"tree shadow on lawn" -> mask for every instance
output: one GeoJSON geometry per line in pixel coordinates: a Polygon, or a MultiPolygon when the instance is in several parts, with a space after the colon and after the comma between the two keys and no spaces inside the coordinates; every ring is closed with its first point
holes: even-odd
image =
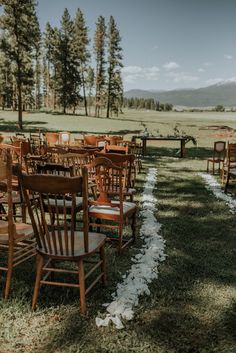
{"type": "Polygon", "coordinates": [[[200,147],[186,147],[186,155],[184,158],[180,158],[180,149],[178,148],[156,147],[147,146],[147,158],[160,157],[170,157],[180,159],[189,158],[206,159],[213,156],[212,155],[213,152],[212,148],[200,147]]]}
{"type": "MultiPolygon", "coordinates": [[[[4,119],[0,119],[0,131],[3,132],[14,132],[12,133],[21,132],[30,132],[40,129],[36,126],[39,125],[44,125],[48,124],[47,122],[43,121],[24,121],[23,124],[23,130],[20,129],[17,122],[15,121],[5,121],[4,119]]],[[[42,131],[47,129],[43,128],[40,127],[41,132],[42,131]]]]}

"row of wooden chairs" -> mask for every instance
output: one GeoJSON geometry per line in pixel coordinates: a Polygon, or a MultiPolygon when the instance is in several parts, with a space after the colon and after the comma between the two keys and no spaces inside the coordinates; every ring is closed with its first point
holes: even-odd
{"type": "Polygon", "coordinates": [[[135,240],[135,223],[137,206],[133,201],[134,189],[131,188],[132,165],[135,159],[133,155],[121,155],[96,151],[93,158],[87,159],[86,163],[76,162],[80,165],[79,172],[73,168],[73,163],[66,158],[66,154],[70,154],[69,159],[73,157],[71,152],[59,154],[57,162],[48,162],[49,154],[38,156],[30,156],[31,162],[35,162],[34,168],[28,166],[27,173],[17,170],[20,177],[20,184],[27,204],[32,226],[22,222],[20,233],[17,233],[20,223],[15,222],[12,206],[12,154],[10,149],[4,148],[1,154],[1,181],[7,183],[7,193],[9,197],[9,202],[6,208],[1,210],[0,235],[0,244],[3,237],[6,241],[3,247],[7,252],[7,265],[0,267],[0,270],[7,271],[7,277],[5,291],[5,299],[9,294],[13,267],[19,263],[15,249],[17,240],[20,239],[21,252],[20,263],[35,255],[35,247],[31,244],[37,240],[37,272],[32,305],[33,310],[36,306],[39,289],[42,284],[57,285],[63,285],[64,282],[52,281],[50,274],[68,272],[57,265],[62,261],[71,261],[77,263],[77,270],[68,270],[79,278],[79,283],[65,283],[66,286],[78,287],[80,291],[81,312],[86,313],[86,305],[85,296],[99,280],[106,281],[104,246],[106,240],[116,240],[118,244],[118,253],[122,252],[126,246],[135,240]],[[93,256],[96,262],[85,276],[84,270],[84,260],[93,256]],[[128,239],[124,239],[123,232],[124,226],[130,223],[132,235],[128,239]],[[92,198],[88,198],[89,192],[89,181],[97,186],[92,198]],[[98,271],[99,272],[93,281],[86,288],[85,283],[92,273],[98,271]],[[83,209],[82,225],[78,225],[76,214],[83,209]],[[106,235],[100,233],[100,229],[109,230],[106,235]],[[24,242],[26,242],[26,253],[24,249],[24,242]],[[126,201],[126,197],[130,197],[130,201],[126,201]],[[51,167],[51,173],[47,172],[51,167]],[[26,226],[26,232],[22,231],[26,226]]]}

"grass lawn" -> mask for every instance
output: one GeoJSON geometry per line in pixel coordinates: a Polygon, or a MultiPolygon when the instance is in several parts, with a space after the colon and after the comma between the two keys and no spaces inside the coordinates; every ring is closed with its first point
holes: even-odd
{"type": "MultiPolygon", "coordinates": [[[[145,121],[151,131],[158,128],[160,133],[173,133],[173,126],[179,123],[180,129],[198,138],[198,146],[187,145],[188,153],[187,158],[179,159],[176,155],[176,144],[151,145],[148,149],[149,154],[144,160],[142,173],[138,176],[137,187],[138,193],[136,199],[139,198],[148,168],[154,166],[159,170],[154,194],[158,201],[155,212],[158,222],[162,223],[162,235],[166,241],[167,260],[158,267],[159,277],[150,284],[150,296],[143,296],[135,310],[135,318],[129,322],[125,322],[125,328],[117,331],[113,326],[97,328],[95,324],[96,315],[102,315],[106,312],[102,304],[112,301],[111,294],[115,291],[117,283],[122,282],[122,276],[131,266],[131,257],[138,252],[143,243],[139,238],[135,245],[127,249],[121,257],[117,256],[115,247],[107,243],[106,253],[107,258],[108,284],[106,288],[96,287],[87,298],[88,314],[85,318],[80,315],[78,293],[76,289],[70,289],[43,287],[40,292],[38,308],[34,314],[30,309],[34,278],[34,261],[15,269],[11,296],[8,301],[0,300],[0,353],[80,353],[126,353],[130,352],[165,353],[234,353],[236,348],[236,261],[235,240],[236,218],[229,210],[223,201],[217,200],[213,194],[205,188],[204,181],[196,174],[206,169],[206,160],[215,139],[212,135],[222,132],[222,126],[236,127],[236,115],[229,113],[220,115],[208,113],[196,114],[171,113],[135,112],[125,112],[120,121],[116,119],[108,126],[106,119],[97,120],[96,132],[129,130],[133,132],[142,128],[141,121],[145,121]]],[[[95,127],[86,125],[83,131],[94,131],[95,127]]],[[[63,125],[59,129],[75,131],[76,125],[72,130],[63,125]]],[[[142,220],[138,217],[137,227],[140,228],[142,220]]],[[[11,116],[1,115],[8,122],[11,116]]],[[[49,117],[47,125],[52,128],[49,117]]],[[[57,116],[50,119],[56,119],[62,116],[57,116]]],[[[1,277],[1,289],[3,284],[1,277]]]]}

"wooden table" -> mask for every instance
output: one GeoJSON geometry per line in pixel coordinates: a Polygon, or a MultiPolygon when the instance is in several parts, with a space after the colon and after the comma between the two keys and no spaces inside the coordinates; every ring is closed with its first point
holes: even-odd
{"type": "Polygon", "coordinates": [[[187,136],[180,137],[170,136],[133,136],[133,140],[136,140],[134,139],[138,138],[142,140],[142,153],[144,157],[146,154],[147,141],[180,141],[180,158],[184,158],[184,154],[185,144],[189,141],[189,137],[187,136]]]}

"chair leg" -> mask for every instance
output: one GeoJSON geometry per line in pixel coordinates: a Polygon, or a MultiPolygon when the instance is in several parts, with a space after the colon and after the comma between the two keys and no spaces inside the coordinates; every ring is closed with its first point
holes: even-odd
{"type": "Polygon", "coordinates": [[[118,230],[119,234],[118,247],[118,254],[120,255],[122,253],[123,237],[123,224],[121,223],[120,222],[118,230]]]}
{"type": "Polygon", "coordinates": [[[85,290],[85,281],[84,270],[84,266],[83,259],[80,259],[78,265],[79,274],[80,296],[80,302],[81,314],[85,315],[86,313],[86,307],[85,290]]]}
{"type": "Polygon", "coordinates": [[[132,217],[132,221],[131,226],[132,232],[133,242],[135,242],[136,238],[136,212],[135,212],[132,217]]]}
{"type": "Polygon", "coordinates": [[[212,167],[212,173],[214,176],[215,172],[215,164],[213,160],[212,167]]]}
{"type": "Polygon", "coordinates": [[[209,160],[207,160],[207,174],[209,171],[209,160]]]}
{"type": "Polygon", "coordinates": [[[43,261],[43,257],[41,255],[37,255],[36,262],[36,272],[37,270],[36,277],[34,291],[33,295],[32,306],[32,310],[35,310],[37,302],[40,285],[41,275],[42,275],[43,261]]]}
{"type": "Polygon", "coordinates": [[[102,277],[102,281],[103,285],[106,285],[106,279],[107,281],[106,274],[106,268],[105,257],[104,244],[100,249],[100,260],[102,261],[101,266],[101,271],[103,275],[102,277]]]}
{"type": "Polygon", "coordinates": [[[10,245],[8,256],[8,266],[7,264],[8,269],[7,270],[6,281],[4,295],[4,299],[8,299],[11,287],[11,282],[13,270],[13,259],[14,253],[13,244],[12,246],[10,245]]]}

